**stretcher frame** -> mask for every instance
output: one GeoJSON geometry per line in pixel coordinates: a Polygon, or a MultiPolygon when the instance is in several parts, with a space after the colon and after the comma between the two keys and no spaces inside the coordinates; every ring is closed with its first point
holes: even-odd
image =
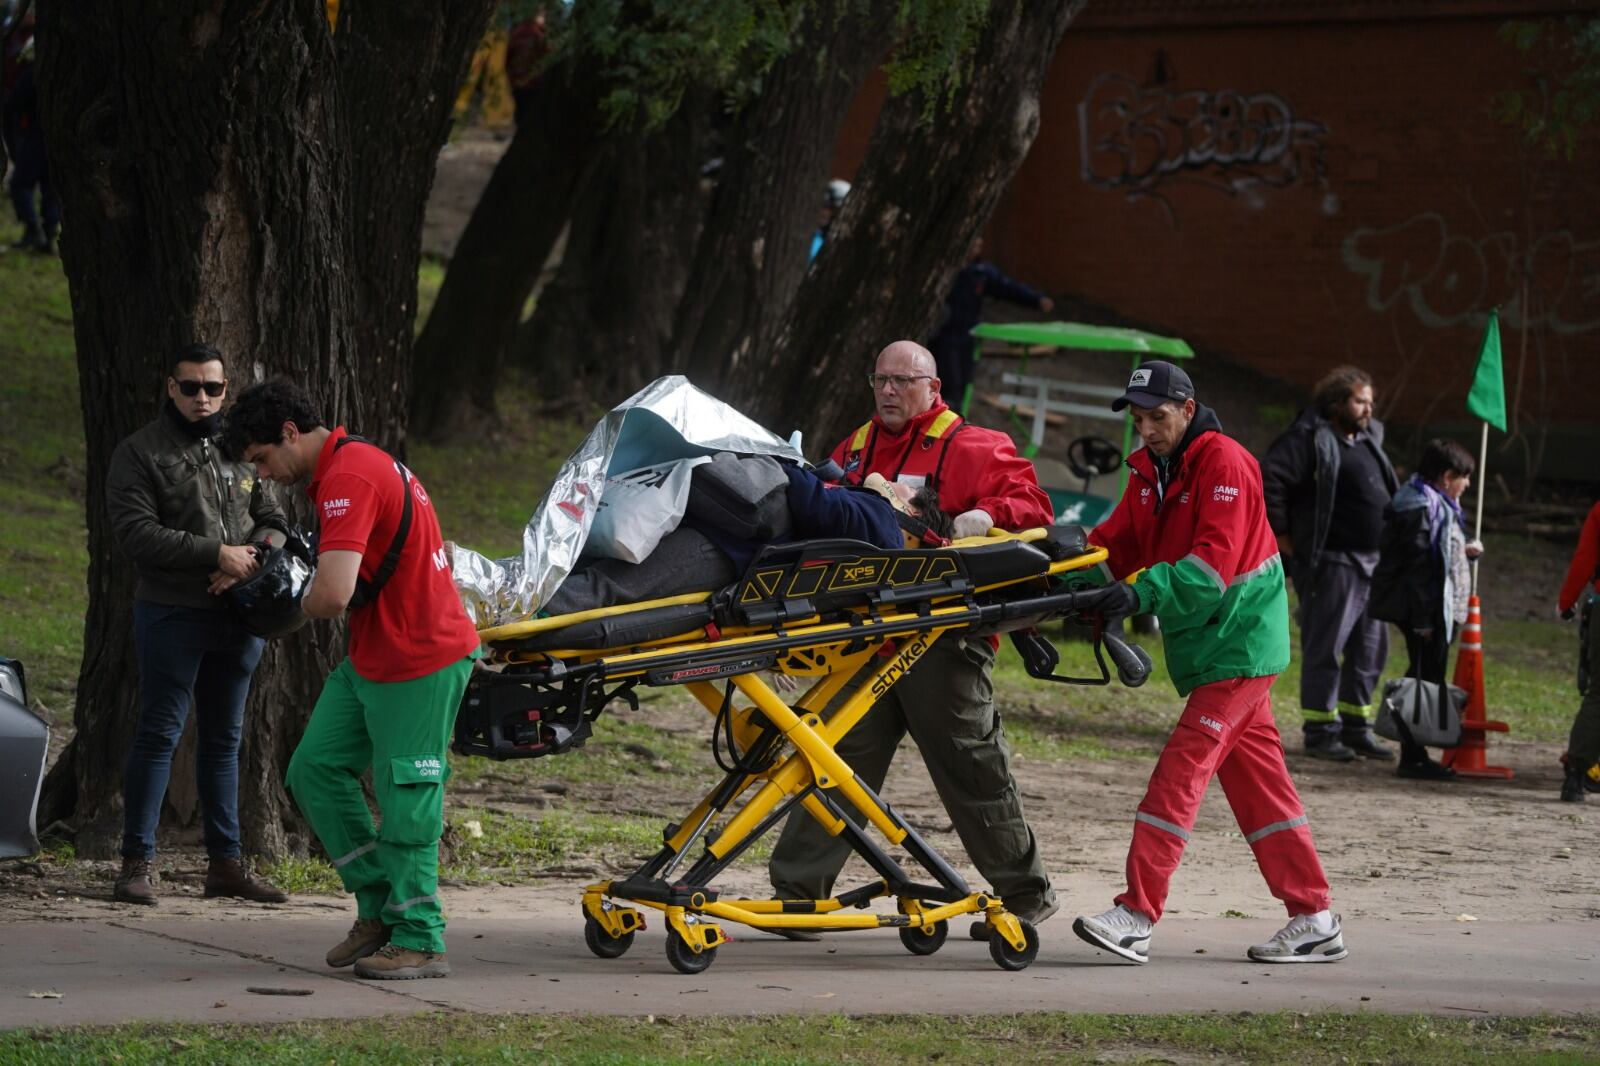
{"type": "Polygon", "coordinates": [[[1003,970],[1023,970],[1038,954],[1038,932],[991,892],[977,891],[840,757],[834,748],[937,640],[1011,633],[1031,676],[1065,683],[1107,685],[1113,676],[1101,652],[1109,649],[1123,684],[1140,685],[1150,670],[1148,655],[1117,637],[1120,627],[1091,617],[1098,678],[1056,675],[1056,650],[1033,629],[1044,620],[1078,615],[1078,592],[1110,580],[1105,550],[1089,547],[1078,526],[961,540],[946,550],[889,552],[856,542],[832,541],[768,548],[731,589],[492,627],[481,631],[490,666],[474,675],[457,722],[455,751],[495,758],[535,757],[579,748],[606,704],[621,699],[636,707],[635,686],[681,684],[714,718],[712,748],[723,774],[684,818],[665,827],[662,848],[628,877],[586,885],[582,899],[586,945],[601,958],[620,958],[646,924],[643,908],[662,913],[667,927],[666,954],[673,969],[689,974],[705,971],[729,937],[718,922],[731,922],[767,932],[895,929],[912,954],[930,955],[944,945],[952,917],[982,914],[990,924],[990,955],[1003,970]],[[725,899],[712,885],[715,878],[798,807],[852,847],[878,878],[825,900],[725,899]],[[658,619],[648,638],[615,647],[559,647],[564,635],[620,620],[658,619]],[[761,676],[767,671],[814,680],[791,705],[761,676]],[[916,880],[868,832],[913,858],[930,879],[916,880]],[[983,574],[972,551],[988,553],[983,561],[1026,564],[983,574]],[[869,913],[871,902],[893,896],[896,914],[869,913]],[[846,817],[841,798],[863,815],[863,827],[846,817]]]}

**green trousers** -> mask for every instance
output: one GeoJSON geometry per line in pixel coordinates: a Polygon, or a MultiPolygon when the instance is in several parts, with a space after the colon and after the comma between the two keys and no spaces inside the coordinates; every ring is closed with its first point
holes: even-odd
{"type": "MultiPolygon", "coordinates": [[[[1016,783],[1009,769],[1010,752],[993,700],[991,676],[995,653],[986,640],[946,637],[937,642],[835,747],[838,753],[865,783],[879,793],[900,740],[910,732],[941,800],[973,864],[1010,909],[1023,913],[1055,899],[1034,836],[1025,819],[1016,783]]],[[[829,835],[806,810],[796,809],[787,821],[769,862],[769,877],[780,899],[825,899],[831,896],[835,879],[852,851],[844,840],[829,835]]],[[[848,800],[841,804],[854,821],[863,821],[848,800]]]]}
{"type": "Polygon", "coordinates": [[[287,770],[286,785],[337,869],[346,889],[356,896],[359,918],[380,918],[391,927],[391,942],[417,951],[444,952],[444,918],[437,894],[438,846],[443,827],[443,793],[448,771],[446,753],[457,710],[473,665],[470,656],[422,678],[382,684],[360,677],[347,657],[329,676],[287,770]],[[360,777],[370,766],[382,825],[377,829],[362,793],[360,777]]]}

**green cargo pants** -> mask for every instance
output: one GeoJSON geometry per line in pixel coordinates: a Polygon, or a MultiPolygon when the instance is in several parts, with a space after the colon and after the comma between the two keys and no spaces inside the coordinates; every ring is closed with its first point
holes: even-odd
{"type": "MultiPolygon", "coordinates": [[[[991,674],[995,653],[986,639],[941,638],[835,747],[862,780],[879,793],[898,745],[908,731],[916,743],[942,802],[972,862],[1009,909],[1023,914],[1055,899],[1009,768],[1010,751],[993,700],[991,674]]],[[[787,821],[769,863],[769,876],[779,899],[825,899],[831,896],[835,879],[852,851],[843,838],[830,836],[806,811],[797,808],[787,821]]],[[[841,804],[854,821],[863,821],[847,799],[841,804]]]]}
{"type": "Polygon", "coordinates": [[[445,921],[437,894],[438,846],[443,827],[443,791],[448,772],[446,752],[454,721],[473,664],[470,656],[422,678],[381,684],[358,676],[348,657],[330,674],[286,772],[286,785],[338,871],[346,889],[355,895],[360,919],[380,918],[391,926],[391,942],[417,951],[442,952],[445,921]],[[360,777],[370,766],[382,821],[376,829],[361,790],[360,777]]]}

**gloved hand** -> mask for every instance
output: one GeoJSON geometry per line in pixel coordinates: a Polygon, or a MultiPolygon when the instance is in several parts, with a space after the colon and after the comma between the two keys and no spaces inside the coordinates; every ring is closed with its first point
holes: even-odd
{"type": "Polygon", "coordinates": [[[953,539],[981,536],[985,536],[994,524],[992,516],[982,509],[971,509],[956,516],[953,521],[953,539]]]}
{"type": "Polygon", "coordinates": [[[1559,616],[1562,621],[1572,621],[1575,617],[1576,612],[1574,608],[1570,607],[1559,611],[1559,616]]]}
{"type": "Polygon", "coordinates": [[[1109,617],[1124,617],[1137,613],[1141,608],[1138,594],[1134,587],[1126,582],[1117,581],[1102,587],[1076,593],[1076,605],[1081,610],[1097,611],[1109,617]]]}

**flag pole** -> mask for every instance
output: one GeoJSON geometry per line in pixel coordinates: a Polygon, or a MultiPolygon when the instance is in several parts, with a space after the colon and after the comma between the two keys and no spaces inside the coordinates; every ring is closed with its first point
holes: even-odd
{"type": "MultiPolygon", "coordinates": [[[[1487,489],[1486,466],[1489,423],[1483,420],[1481,429],[1480,452],[1477,470],[1479,488],[1476,497],[1475,518],[1473,539],[1481,541],[1485,494],[1487,489]]],[[[1478,588],[1478,571],[1479,557],[1474,557],[1471,561],[1471,594],[1476,595],[1478,588]]]]}

